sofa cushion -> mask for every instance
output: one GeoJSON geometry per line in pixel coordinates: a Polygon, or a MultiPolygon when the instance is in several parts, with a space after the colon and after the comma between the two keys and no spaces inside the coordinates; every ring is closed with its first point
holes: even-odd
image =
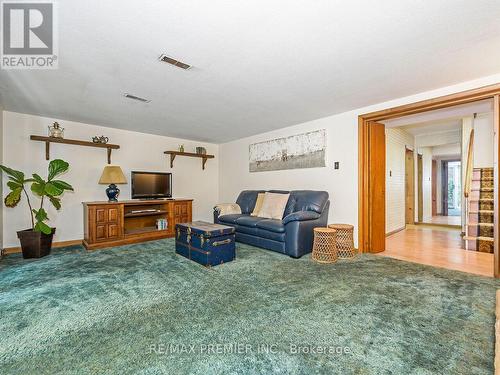
{"type": "Polygon", "coordinates": [[[231,214],[227,215],[219,216],[218,220],[221,222],[235,224],[237,219],[238,219],[241,217],[247,216],[249,215],[241,214],[231,214]]]}
{"type": "Polygon", "coordinates": [[[289,198],[289,194],[272,193],[266,192],[262,206],[258,215],[265,218],[274,219],[282,219],[285,208],[289,198]]]}
{"type": "Polygon", "coordinates": [[[237,225],[237,232],[257,236],[259,235],[257,233],[259,229],[256,227],[247,226],[243,225],[237,225]]]}
{"type": "Polygon", "coordinates": [[[316,212],[312,211],[297,211],[285,216],[282,221],[283,225],[293,221],[300,221],[315,220],[320,218],[320,214],[316,212]]]}
{"type": "Polygon", "coordinates": [[[257,217],[246,215],[236,219],[236,224],[240,225],[238,226],[256,227],[257,223],[262,220],[264,220],[264,219],[260,217],[257,217]]]}
{"type": "Polygon", "coordinates": [[[262,238],[271,240],[276,241],[284,242],[285,240],[286,233],[284,232],[280,233],[263,229],[259,228],[255,228],[256,232],[256,235],[262,238]]]}
{"type": "Polygon", "coordinates": [[[281,220],[275,219],[263,219],[265,220],[258,221],[256,226],[259,228],[273,232],[280,233],[286,232],[285,231],[285,227],[282,222],[281,220]]]}
{"type": "Polygon", "coordinates": [[[290,196],[289,202],[285,210],[285,216],[293,212],[300,211],[313,211],[321,214],[324,208],[329,196],[328,192],[324,191],[302,190],[297,190],[295,191],[291,191],[290,196]]]}
{"type": "Polygon", "coordinates": [[[265,191],[261,190],[243,190],[239,195],[236,201],[236,203],[240,206],[242,214],[249,214],[253,211],[257,199],[258,193],[262,193],[265,191]]]}

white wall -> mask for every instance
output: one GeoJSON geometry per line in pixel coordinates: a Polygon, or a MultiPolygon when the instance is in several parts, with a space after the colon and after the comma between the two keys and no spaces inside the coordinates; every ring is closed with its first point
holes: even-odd
{"type": "Polygon", "coordinates": [[[444,160],[445,158],[450,157],[457,157],[457,159],[460,159],[461,149],[460,143],[455,143],[453,144],[449,144],[437,146],[432,147],[432,154],[434,159],[440,158],[444,160]]]}
{"type": "Polygon", "coordinates": [[[474,164],[474,168],[478,168],[493,167],[494,155],[494,134],[493,113],[479,114],[473,121],[474,135],[474,145],[473,150],[474,164]]]}
{"type": "Polygon", "coordinates": [[[405,158],[406,148],[413,150],[415,140],[413,135],[402,129],[398,128],[390,128],[386,130],[386,233],[394,231],[405,227],[406,196],[405,185],[405,158]]]}
{"type": "MultiPolygon", "coordinates": [[[[171,171],[173,175],[173,197],[193,198],[193,219],[212,220],[212,207],[218,202],[219,158],[218,145],[190,141],[115,129],[99,126],[40,117],[4,111],[3,118],[4,131],[3,146],[3,163],[10,167],[21,170],[28,174],[35,172],[45,177],[48,163],[45,159],[45,143],[29,141],[30,134],[47,135],[47,127],[57,120],[65,129],[65,137],[69,139],[90,140],[93,135],[104,135],[110,138],[110,143],[120,144],[120,149],[112,151],[112,163],[121,166],[129,181],[131,170],[158,171],[171,171]],[[215,159],[208,160],[204,172],[201,167],[201,160],[197,158],[188,158],[176,157],[174,164],[174,169],[170,169],[169,159],[163,152],[167,150],[177,149],[179,144],[184,144],[186,151],[194,150],[194,146],[205,146],[208,152],[215,155],[215,159]]],[[[70,169],[62,178],[73,185],[75,192],[64,193],[62,204],[62,208],[59,212],[47,205],[51,225],[57,228],[54,241],[83,239],[83,216],[82,201],[106,200],[105,190],[106,186],[97,184],[103,168],[107,163],[106,150],[89,147],[51,144],[50,159],[62,158],[70,163],[70,169]]],[[[15,231],[30,227],[30,220],[27,211],[26,201],[23,197],[22,205],[15,208],[5,208],[4,213],[5,219],[3,229],[4,247],[19,246],[15,231]]],[[[120,199],[130,199],[130,184],[118,186],[121,190],[120,199]]]]}
{"type": "Polygon", "coordinates": [[[356,229],[355,237],[357,244],[358,199],[358,116],[365,113],[454,93],[500,82],[500,74],[467,82],[377,104],[270,132],[238,140],[220,145],[220,180],[219,189],[221,201],[233,202],[242,189],[262,188],[311,189],[326,190],[330,193],[331,206],[329,218],[330,222],[338,221],[354,224],[356,229]],[[324,168],[253,173],[248,172],[248,146],[252,143],[318,129],[326,128],[328,136],[328,166],[324,168]],[[333,161],[340,161],[340,171],[332,168],[333,161]]]}
{"type": "Polygon", "coordinates": [[[422,156],[422,178],[423,214],[422,216],[423,222],[429,222],[432,218],[432,153],[432,147],[423,147],[418,149],[419,152],[422,156]]]}

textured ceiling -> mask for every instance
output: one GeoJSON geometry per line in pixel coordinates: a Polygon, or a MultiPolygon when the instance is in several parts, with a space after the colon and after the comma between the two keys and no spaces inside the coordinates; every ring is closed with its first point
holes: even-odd
{"type": "Polygon", "coordinates": [[[452,0],[424,1],[418,0],[350,1],[261,1],[159,1],[58,1],[59,21],[59,69],[52,71],[0,71],[0,99],[4,108],[9,110],[151,133],[219,143],[408,95],[500,72],[500,2],[496,0],[452,0]],[[186,71],[161,63],[156,59],[163,53],[192,65],[193,69],[186,71]],[[150,103],[133,102],[122,97],[125,92],[151,99],[150,103]]]}

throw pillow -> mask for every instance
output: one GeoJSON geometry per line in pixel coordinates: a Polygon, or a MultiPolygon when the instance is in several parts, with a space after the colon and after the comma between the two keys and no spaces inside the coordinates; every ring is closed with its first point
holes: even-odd
{"type": "Polygon", "coordinates": [[[213,208],[218,212],[219,216],[222,216],[232,214],[241,214],[241,209],[239,205],[235,203],[223,203],[222,204],[218,204],[213,208]]]}
{"type": "Polygon", "coordinates": [[[259,214],[259,217],[261,217],[273,219],[277,219],[281,220],[289,198],[290,194],[270,193],[266,191],[264,198],[259,214]]]}
{"type": "Polygon", "coordinates": [[[255,206],[252,213],[251,212],[251,216],[259,216],[259,213],[261,209],[265,194],[266,193],[258,193],[258,194],[255,206]]]}

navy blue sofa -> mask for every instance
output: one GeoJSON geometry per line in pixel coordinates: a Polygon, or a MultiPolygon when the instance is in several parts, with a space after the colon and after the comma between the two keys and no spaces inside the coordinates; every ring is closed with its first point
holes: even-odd
{"type": "Polygon", "coordinates": [[[290,194],[282,220],[258,217],[250,215],[255,206],[258,193],[263,193],[265,190],[245,190],[240,193],[236,201],[243,213],[218,216],[218,211],[214,209],[214,222],[234,227],[236,232],[236,240],[240,242],[286,254],[297,259],[307,253],[311,252],[313,243],[313,228],[327,226],[329,206],[328,193],[324,191],[301,190],[291,191],[282,191],[272,190],[268,192],[290,194]]]}

